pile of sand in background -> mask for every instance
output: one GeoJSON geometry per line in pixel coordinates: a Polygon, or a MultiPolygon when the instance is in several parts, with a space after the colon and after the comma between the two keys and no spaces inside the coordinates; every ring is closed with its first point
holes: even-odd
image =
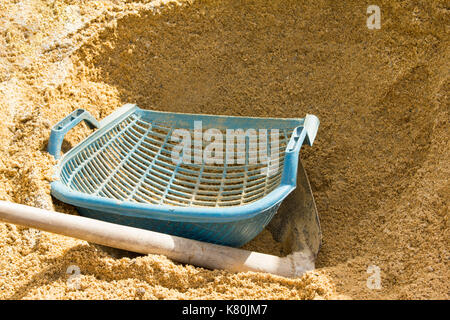
{"type": "MultiPolygon", "coordinates": [[[[382,12],[382,30],[368,30],[365,23],[367,3],[358,1],[347,2],[319,1],[303,4],[293,1],[199,1],[161,7],[149,1],[29,1],[5,1],[0,4],[0,116],[4,124],[0,129],[0,199],[76,214],[74,209],[51,198],[49,194],[52,160],[45,150],[51,126],[76,108],[85,108],[100,120],[125,102],[134,102],[143,108],[168,111],[255,116],[303,117],[307,113],[316,114],[322,122],[315,145],[301,151],[321,216],[323,243],[317,262],[318,269],[299,279],[287,279],[266,274],[213,271],[174,263],[161,255],[138,256],[90,244],[86,242],[7,224],[0,224],[0,298],[260,298],[283,299],[348,298],[449,298],[448,238],[449,150],[448,111],[449,40],[445,30],[449,12],[443,1],[407,3],[379,1],[382,12]],[[372,265],[380,267],[382,289],[367,289],[367,268],[372,265]],[[79,267],[80,275],[77,289],[66,271],[71,264],[79,267]]],[[[245,248],[279,254],[281,249],[266,230],[245,248]]],[[[82,124],[68,134],[64,149],[69,149],[91,132],[82,124]]]]}

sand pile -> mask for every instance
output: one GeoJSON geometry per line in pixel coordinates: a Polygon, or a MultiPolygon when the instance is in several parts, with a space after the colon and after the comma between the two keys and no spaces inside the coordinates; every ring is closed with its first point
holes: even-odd
{"type": "MultiPolygon", "coordinates": [[[[346,298],[449,298],[448,238],[449,151],[448,108],[450,45],[445,29],[450,14],[443,1],[414,3],[381,1],[382,29],[367,30],[367,3],[320,1],[307,5],[292,1],[249,1],[243,2],[199,1],[161,7],[154,1],[52,1],[25,1],[5,1],[0,6],[0,115],[4,125],[0,129],[0,199],[76,214],[74,209],[51,198],[49,192],[52,160],[45,152],[51,126],[76,108],[85,108],[99,120],[126,102],[134,102],[143,108],[168,111],[255,116],[303,117],[307,113],[318,115],[321,124],[315,145],[302,151],[320,214],[324,239],[316,271],[296,280],[255,273],[232,274],[176,264],[162,256],[138,256],[35,230],[0,223],[0,298],[270,298],[281,299],[346,298]],[[369,266],[376,266],[381,271],[381,290],[368,289],[369,266]],[[67,273],[69,266],[78,273],[77,279],[67,273]]],[[[279,255],[282,250],[266,231],[245,247],[279,255]]],[[[64,150],[69,149],[91,132],[82,124],[67,135],[64,150]]]]}

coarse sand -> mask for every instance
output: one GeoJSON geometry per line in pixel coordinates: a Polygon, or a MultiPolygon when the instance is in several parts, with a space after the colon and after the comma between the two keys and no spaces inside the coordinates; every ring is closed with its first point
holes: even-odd
{"type": "MultiPolygon", "coordinates": [[[[50,197],[49,190],[54,160],[45,152],[51,126],[77,108],[84,108],[100,120],[125,103],[137,103],[141,108],[168,111],[233,115],[283,117],[304,117],[306,113],[316,114],[322,122],[314,146],[302,148],[302,156],[316,200],[322,226],[323,242],[315,270],[298,279],[289,279],[261,273],[233,273],[179,264],[159,255],[144,256],[91,244],[83,241],[0,222],[0,299],[193,299],[375,299],[448,299],[450,294],[448,204],[450,191],[449,68],[450,60],[449,9],[447,1],[376,1],[381,10],[381,30],[369,30],[366,25],[368,1],[192,1],[164,4],[159,1],[3,0],[0,6],[0,199],[73,214],[75,209],[50,197]],[[367,285],[374,275],[373,270],[380,270],[381,288],[377,289],[367,285]]],[[[265,231],[244,248],[280,255],[282,251],[269,232],[265,231]]],[[[80,125],[67,134],[62,150],[67,151],[91,132],[85,125],[80,125]]]]}

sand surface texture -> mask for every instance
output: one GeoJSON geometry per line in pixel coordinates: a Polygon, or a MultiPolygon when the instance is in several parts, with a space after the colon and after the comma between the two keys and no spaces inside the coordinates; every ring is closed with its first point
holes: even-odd
{"type": "MultiPolygon", "coordinates": [[[[45,151],[51,126],[77,108],[85,108],[98,119],[102,119],[124,103],[131,102],[147,109],[181,112],[274,117],[304,117],[307,112],[317,115],[321,122],[315,145],[302,149],[302,157],[311,182],[322,224],[323,244],[317,260],[317,270],[297,279],[287,279],[266,274],[213,271],[173,262],[161,255],[139,256],[48,233],[0,223],[0,299],[79,298],[170,299],[212,298],[315,299],[343,298],[356,299],[382,298],[386,299],[431,298],[448,299],[450,290],[448,205],[450,190],[449,70],[450,54],[448,2],[442,1],[376,1],[381,10],[381,30],[369,30],[366,25],[368,2],[361,1],[190,1],[179,6],[147,1],[3,0],[0,5],[0,199],[75,214],[74,208],[52,199],[49,193],[53,161],[45,151]],[[380,270],[381,289],[368,288],[369,270],[380,270]]],[[[245,247],[274,254],[283,253],[267,230],[245,247]]],[[[81,124],[67,135],[62,149],[66,151],[92,132],[81,124]]]]}

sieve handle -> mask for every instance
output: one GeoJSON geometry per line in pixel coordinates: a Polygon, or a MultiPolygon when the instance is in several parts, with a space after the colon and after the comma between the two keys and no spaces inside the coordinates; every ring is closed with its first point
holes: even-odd
{"type": "Polygon", "coordinates": [[[77,109],[53,126],[50,136],[48,144],[47,151],[56,159],[60,159],[61,146],[65,136],[68,131],[77,125],[84,120],[91,129],[97,128],[101,127],[100,126],[99,122],[87,111],[83,109],[77,109]]]}
{"type": "Polygon", "coordinates": [[[303,126],[298,126],[300,127],[295,128],[287,145],[286,152],[296,152],[300,150],[301,145],[305,142],[311,147],[315,139],[320,122],[316,116],[312,115],[307,115],[304,119],[303,126]]]}

